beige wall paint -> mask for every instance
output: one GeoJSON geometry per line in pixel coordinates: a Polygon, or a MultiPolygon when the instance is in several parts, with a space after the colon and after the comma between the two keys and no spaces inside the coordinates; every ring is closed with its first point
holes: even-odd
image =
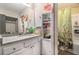
{"type": "Polygon", "coordinates": [[[79,7],[74,7],[72,8],[71,9],[71,14],[79,14],[79,7]]]}

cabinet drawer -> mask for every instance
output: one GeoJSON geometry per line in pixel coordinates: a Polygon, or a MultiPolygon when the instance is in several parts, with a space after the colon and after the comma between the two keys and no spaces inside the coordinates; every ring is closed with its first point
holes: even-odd
{"type": "Polygon", "coordinates": [[[30,44],[31,46],[32,40],[26,40],[24,43],[24,47],[27,48],[25,47],[29,47],[30,44]]]}
{"type": "Polygon", "coordinates": [[[3,54],[5,55],[10,54],[23,48],[23,43],[12,43],[14,44],[10,44],[3,46],[3,54]]]}
{"type": "Polygon", "coordinates": [[[25,42],[24,46],[27,47],[27,46],[37,42],[40,41],[38,37],[34,37],[36,38],[32,38],[30,39],[25,41],[24,44],[25,42]]]}
{"type": "Polygon", "coordinates": [[[32,49],[30,48],[25,48],[21,49],[21,50],[11,54],[9,55],[32,55],[32,49]]]}

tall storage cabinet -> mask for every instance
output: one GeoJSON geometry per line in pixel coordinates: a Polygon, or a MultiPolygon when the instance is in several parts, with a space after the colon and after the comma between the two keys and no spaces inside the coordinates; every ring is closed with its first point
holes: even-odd
{"type": "Polygon", "coordinates": [[[11,54],[12,55],[40,55],[40,38],[38,37],[34,38],[32,38],[23,42],[24,44],[24,48],[11,54]]]}

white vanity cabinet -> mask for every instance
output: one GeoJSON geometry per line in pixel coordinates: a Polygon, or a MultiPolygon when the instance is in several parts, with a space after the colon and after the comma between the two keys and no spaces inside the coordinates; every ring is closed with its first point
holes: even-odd
{"type": "Polygon", "coordinates": [[[40,42],[39,41],[35,43],[34,42],[33,51],[33,55],[40,55],[40,42]]]}
{"type": "Polygon", "coordinates": [[[33,54],[31,46],[27,46],[27,47],[20,50],[11,54],[12,55],[32,55],[33,54]]]}
{"type": "Polygon", "coordinates": [[[30,54],[28,55],[40,55],[40,38],[39,37],[37,38],[30,38],[32,39],[27,42],[26,40],[25,44],[25,48],[29,51],[26,51],[30,54]],[[31,43],[28,43],[29,42],[31,43]]]}
{"type": "Polygon", "coordinates": [[[2,55],[2,47],[0,45],[0,55],[2,55]]]}
{"type": "Polygon", "coordinates": [[[3,40],[7,43],[3,43],[0,47],[0,55],[40,55],[40,43],[41,37],[39,36],[34,36],[36,35],[32,36],[34,35],[30,36],[20,36],[22,37],[18,36],[21,38],[17,38],[16,39],[18,39],[18,41],[14,40],[13,43],[12,40],[15,39],[15,38],[16,37],[10,37],[8,38],[7,36],[7,40],[6,40],[6,38],[3,40]],[[10,40],[11,41],[7,41],[8,40],[10,40]],[[9,39],[9,38],[10,38],[10,39],[9,39]]]}
{"type": "Polygon", "coordinates": [[[23,49],[23,43],[21,42],[17,43],[19,42],[15,43],[13,43],[5,45],[1,48],[3,48],[3,55],[8,55],[17,51],[23,49]]]}
{"type": "Polygon", "coordinates": [[[19,50],[9,55],[40,55],[40,37],[35,37],[33,38],[29,38],[31,39],[24,40],[23,44],[24,44],[22,49],[19,50]]]}
{"type": "Polygon", "coordinates": [[[40,55],[40,42],[35,42],[37,43],[32,43],[29,45],[28,43],[26,47],[21,50],[16,52],[10,55],[40,55]]]}
{"type": "Polygon", "coordinates": [[[51,44],[51,40],[47,39],[49,40],[46,39],[43,39],[42,42],[42,55],[52,55],[51,44]]]}

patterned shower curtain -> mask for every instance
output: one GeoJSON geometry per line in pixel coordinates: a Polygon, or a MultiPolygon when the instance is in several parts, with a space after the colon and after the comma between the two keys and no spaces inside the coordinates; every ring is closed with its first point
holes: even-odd
{"type": "Polygon", "coordinates": [[[63,43],[63,45],[68,47],[69,44],[72,44],[72,31],[71,18],[71,9],[69,8],[65,8],[58,11],[58,40],[63,43]]]}

